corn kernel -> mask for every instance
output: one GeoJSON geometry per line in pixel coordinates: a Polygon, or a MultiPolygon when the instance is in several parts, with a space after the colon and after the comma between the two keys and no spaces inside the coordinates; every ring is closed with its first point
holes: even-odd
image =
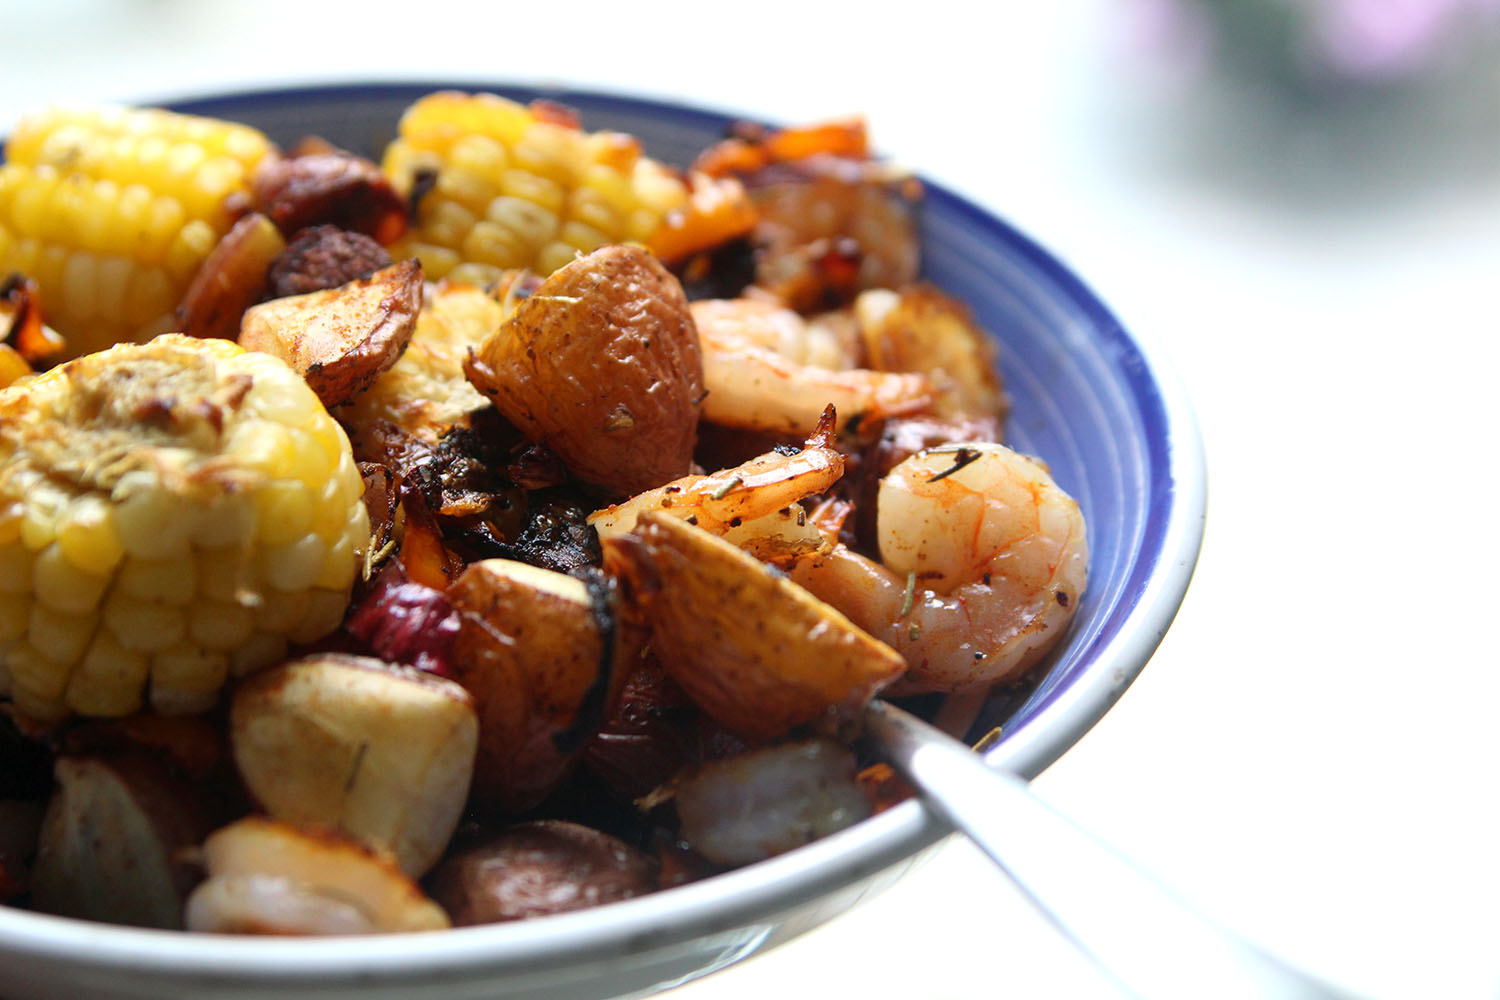
{"type": "Polygon", "coordinates": [[[486,218],[513,234],[515,239],[533,251],[551,238],[556,226],[556,217],[538,205],[523,198],[504,196],[493,199],[486,212],[486,218]]]}
{"type": "Polygon", "coordinates": [[[48,546],[54,540],[58,520],[66,498],[56,490],[40,487],[27,493],[25,500],[25,511],[21,525],[21,539],[28,549],[36,551],[48,546]]]}
{"type": "Polygon", "coordinates": [[[339,626],[343,618],[347,600],[341,591],[314,589],[307,595],[301,619],[289,633],[289,637],[293,642],[308,643],[327,635],[339,626]]]}
{"type": "Polygon", "coordinates": [[[122,648],[108,630],[101,630],[95,636],[69,680],[66,692],[66,702],[69,708],[78,713],[95,716],[116,717],[132,714],[140,709],[142,702],[141,692],[148,676],[150,661],[144,654],[122,648]]]}
{"type": "Polygon", "coordinates": [[[318,574],[313,583],[314,587],[337,592],[344,592],[352,585],[357,563],[357,554],[367,539],[356,540],[348,535],[344,535],[327,548],[318,574]]]}
{"type": "Polygon", "coordinates": [[[47,697],[35,693],[19,681],[13,681],[9,692],[13,708],[22,716],[44,725],[59,722],[67,717],[68,710],[61,697],[47,697]]]}
{"type": "Polygon", "coordinates": [[[484,178],[469,171],[455,167],[445,170],[439,175],[436,187],[438,194],[459,204],[472,213],[481,213],[490,200],[499,193],[495,185],[484,178]]]}
{"type": "Polygon", "coordinates": [[[579,250],[570,245],[556,240],[545,245],[536,255],[538,269],[543,272],[549,272],[557,270],[574,260],[578,256],[579,250]]]}
{"type": "Polygon", "coordinates": [[[31,603],[25,596],[12,594],[0,594],[0,643],[12,643],[22,638],[26,633],[30,618],[31,603]]]}
{"type": "Polygon", "coordinates": [[[210,600],[201,600],[188,609],[188,635],[196,643],[209,650],[224,651],[232,650],[248,641],[254,630],[255,616],[251,610],[236,603],[210,600]]]}
{"type": "Polygon", "coordinates": [[[257,537],[260,542],[272,546],[288,545],[309,532],[312,527],[314,515],[314,497],[312,491],[301,482],[293,480],[278,480],[268,484],[256,493],[257,519],[257,537]]]}
{"type": "MultiPolygon", "coordinates": [[[[220,497],[213,503],[209,512],[198,521],[193,537],[193,543],[200,548],[215,550],[232,546],[244,546],[252,543],[255,533],[255,504],[252,496],[244,494],[232,494],[220,497]]],[[[227,557],[216,555],[221,561],[227,557]]]]}
{"type": "Polygon", "coordinates": [[[23,640],[14,644],[8,652],[8,662],[14,693],[26,692],[36,698],[54,702],[61,699],[71,671],[69,665],[53,662],[28,642],[23,640]]]}
{"type": "Polygon", "coordinates": [[[110,572],[123,557],[123,549],[116,534],[113,514],[109,506],[101,497],[89,494],[74,499],[59,519],[56,536],[59,549],[72,565],[86,573],[101,576],[110,572]]]}
{"type": "Polygon", "coordinates": [[[123,313],[134,266],[131,261],[122,256],[114,254],[105,254],[99,258],[99,265],[97,275],[98,285],[97,292],[99,313],[104,316],[117,316],[123,313]]]}
{"type": "Polygon", "coordinates": [[[475,223],[464,240],[461,249],[465,262],[486,264],[501,269],[523,267],[530,257],[512,232],[492,221],[485,219],[475,223]]]}
{"type": "Polygon", "coordinates": [[[517,168],[505,171],[500,176],[499,188],[503,194],[517,200],[529,203],[546,215],[554,218],[562,212],[566,197],[566,190],[562,183],[547,176],[532,173],[524,169],[517,168]]]}
{"type": "Polygon", "coordinates": [[[422,232],[427,239],[439,245],[456,248],[461,244],[468,231],[476,221],[476,214],[457,202],[442,200],[423,202],[423,219],[422,232]]]}
{"type": "Polygon", "coordinates": [[[32,572],[33,554],[14,540],[0,545],[0,595],[26,595],[30,593],[32,572]]]}
{"type": "Polygon", "coordinates": [[[454,267],[447,275],[450,281],[467,284],[478,287],[486,287],[499,282],[503,279],[505,271],[495,265],[472,262],[463,262],[454,267]]]}
{"type": "Polygon", "coordinates": [[[413,241],[406,244],[404,254],[416,257],[421,263],[425,274],[433,278],[447,277],[461,262],[461,258],[456,250],[430,242],[413,241]]]}
{"type": "Polygon", "coordinates": [[[287,641],[284,635],[265,631],[257,631],[246,642],[235,649],[229,656],[229,665],[231,676],[238,678],[247,675],[284,659],[287,648],[287,641]]]}
{"type": "Polygon", "coordinates": [[[27,641],[40,653],[53,663],[71,665],[81,658],[91,636],[94,616],[90,614],[75,615],[58,612],[39,601],[32,606],[27,635],[27,641]]]}
{"type": "Polygon", "coordinates": [[[253,573],[247,559],[232,550],[202,549],[196,553],[195,573],[200,595],[212,601],[237,604],[241,603],[242,595],[252,594],[254,585],[253,573]]]}
{"type": "Polygon", "coordinates": [[[157,602],[143,601],[118,591],[111,594],[104,603],[104,622],[124,648],[144,653],[154,653],[173,645],[185,634],[185,614],[182,609],[157,602]]]}
{"type": "Polygon", "coordinates": [[[114,521],[121,548],[126,554],[145,558],[169,556],[175,557],[185,553],[192,525],[184,502],[170,493],[150,473],[138,471],[126,474],[114,492],[114,521]]]}
{"type": "Polygon", "coordinates": [[[229,668],[228,659],[222,652],[206,651],[185,644],[155,654],[150,660],[150,696],[153,709],[162,714],[180,714],[205,711],[217,703],[219,691],[228,678],[229,668]]]}
{"type": "Polygon", "coordinates": [[[116,584],[120,591],[136,599],[174,605],[184,605],[192,601],[197,590],[196,567],[192,559],[150,559],[133,556],[125,560],[116,577],[116,584]]]}
{"type": "Polygon", "coordinates": [[[288,591],[303,590],[312,586],[321,573],[327,547],[322,539],[314,534],[308,534],[291,543],[263,549],[261,562],[262,576],[273,587],[288,591]]]}
{"type": "Polygon", "coordinates": [[[57,611],[69,614],[82,615],[92,611],[98,605],[108,583],[108,577],[80,570],[64,553],[59,543],[54,543],[42,550],[35,559],[32,581],[32,591],[41,603],[57,611]]]}
{"type": "Polygon", "coordinates": [[[193,219],[176,234],[164,257],[163,262],[180,287],[185,287],[217,244],[220,235],[211,224],[200,219],[193,219]]]}

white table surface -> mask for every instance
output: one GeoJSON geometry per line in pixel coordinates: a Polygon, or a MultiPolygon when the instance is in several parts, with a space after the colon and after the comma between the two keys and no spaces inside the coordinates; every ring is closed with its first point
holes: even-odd
{"type": "MultiPolygon", "coordinates": [[[[1374,997],[1500,997],[1499,657],[1495,650],[1497,372],[1500,348],[1500,59],[1484,78],[1382,101],[1353,95],[1313,108],[1281,109],[1214,74],[1194,80],[1142,52],[1139,16],[1151,4],[1064,0],[981,14],[978,5],[646,4],[200,3],[189,0],[46,0],[3,5],[0,126],[48,101],[130,99],[238,85],[365,77],[477,77],[615,88],[798,121],[862,110],[880,146],[1001,213],[1074,266],[1132,330],[1166,346],[1197,404],[1211,462],[1208,533],[1197,575],[1178,620],[1147,670],[1103,722],[1034,782],[1043,796],[1263,945],[1374,997]]],[[[829,989],[870,1000],[982,996],[1113,998],[1117,993],[1042,923],[968,844],[951,840],[926,866],[881,897],[791,944],[672,994],[682,1000],[726,1000],[829,989]]]]}

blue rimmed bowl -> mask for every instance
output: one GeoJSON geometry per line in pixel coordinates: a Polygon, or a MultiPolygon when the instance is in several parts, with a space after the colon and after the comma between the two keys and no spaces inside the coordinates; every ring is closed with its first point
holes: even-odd
{"type": "MultiPolygon", "coordinates": [[[[965,302],[999,343],[1002,373],[1014,407],[1007,437],[1014,448],[1045,458],[1059,484],[1078,499],[1089,526],[1090,582],[1070,634],[1027,689],[997,693],[980,708],[972,733],[1002,726],[1003,738],[987,753],[991,762],[1031,778],[1055,760],[1105,713],[1146,664],[1182,602],[1201,543],[1206,488],[1201,443],[1188,402],[1156,351],[1124,329],[1082,282],[1028,237],[954,192],[929,183],[922,221],[925,278],[965,302]]],[[[594,998],[649,991],[713,971],[817,925],[893,881],[948,830],[912,800],[831,837],[762,863],[641,898],[568,915],[430,934],[306,940],[195,935],[101,925],[0,907],[0,994],[8,998],[306,997],[311,998],[594,998]]],[[[284,145],[315,133],[347,148],[379,156],[402,111],[418,97],[436,89],[490,90],[521,100],[547,97],[578,109],[588,129],[607,127],[637,135],[655,158],[681,164],[725,132],[731,116],[665,103],[594,93],[441,81],[384,85],[359,84],[245,92],[170,103],[178,109],[255,124],[284,145]]]]}

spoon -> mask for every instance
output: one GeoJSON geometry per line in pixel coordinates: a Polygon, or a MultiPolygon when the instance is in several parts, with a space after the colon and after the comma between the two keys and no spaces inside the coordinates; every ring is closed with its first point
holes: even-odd
{"type": "Polygon", "coordinates": [[[1149,1000],[1225,1000],[1281,998],[1300,1000],[1347,999],[1351,996],[1263,952],[1175,896],[1141,870],[1042,802],[1019,775],[991,768],[966,745],[904,711],[876,699],[865,711],[865,738],[873,749],[917,789],[928,807],[969,838],[1001,868],[1041,912],[1127,994],[1149,1000]]]}

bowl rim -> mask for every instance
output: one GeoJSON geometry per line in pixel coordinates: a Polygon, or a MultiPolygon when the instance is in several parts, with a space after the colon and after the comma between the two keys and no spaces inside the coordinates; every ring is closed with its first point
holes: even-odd
{"type": "MultiPolygon", "coordinates": [[[[329,983],[379,976],[384,982],[463,980],[488,972],[518,973],[555,966],[561,958],[579,964],[636,954],[758,922],[897,865],[952,831],[913,798],[845,830],[764,862],[607,906],[528,921],[457,928],[439,933],[382,934],[375,949],[367,937],[297,939],[202,935],[103,924],[0,906],[0,952],[136,975],[169,975],[223,983],[253,979],[260,985],[329,983]]],[[[1153,477],[1163,488],[1152,491],[1148,520],[1156,524],[1157,549],[1134,571],[1147,577],[1113,638],[1083,674],[1042,705],[1030,722],[986,753],[988,763],[1032,779],[1081,738],[1125,692],[1154,653],[1184,600],[1201,549],[1206,511],[1207,479],[1202,436],[1188,394],[1161,347],[1147,335],[1127,331],[1092,290],[1040,244],[1011,226],[994,210],[923,176],[927,196],[941,198],[972,225],[1005,243],[1068,296],[1097,330],[1140,357],[1139,380],[1159,409],[1164,438],[1153,443],[1153,477]]],[[[659,97],[522,81],[469,81],[390,78],[248,86],[139,102],[201,109],[247,101],[457,89],[517,93],[711,123],[752,116],[659,97]]]]}

